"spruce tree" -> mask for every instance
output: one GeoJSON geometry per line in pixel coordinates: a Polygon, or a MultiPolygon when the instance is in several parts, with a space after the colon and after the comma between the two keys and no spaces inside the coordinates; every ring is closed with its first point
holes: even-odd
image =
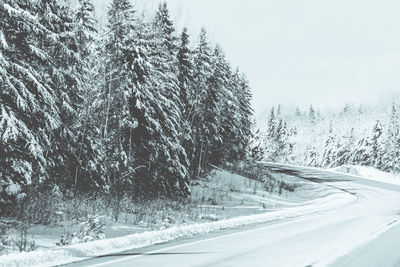
{"type": "Polygon", "coordinates": [[[53,32],[40,23],[36,11],[36,3],[29,4],[25,1],[19,0],[6,0],[0,6],[0,85],[1,89],[0,96],[0,200],[3,203],[19,193],[26,187],[39,184],[48,177],[47,168],[54,163],[45,156],[52,150],[54,131],[61,125],[55,91],[53,87],[48,83],[49,77],[48,69],[52,61],[41,41],[46,38],[49,43],[53,44],[58,41],[53,32]]]}
{"type": "Polygon", "coordinates": [[[206,111],[205,123],[208,125],[209,133],[208,140],[210,140],[209,147],[209,161],[213,164],[219,164],[224,160],[232,160],[234,156],[229,152],[236,150],[230,141],[235,135],[234,133],[238,131],[238,122],[232,121],[233,116],[232,112],[235,112],[237,108],[234,104],[233,93],[229,87],[230,66],[228,65],[221,47],[217,44],[211,58],[211,76],[209,77],[208,84],[207,97],[204,102],[206,111]],[[229,146],[229,150],[226,150],[225,145],[229,146]],[[231,109],[228,108],[229,104],[231,109]]]}
{"type": "Polygon", "coordinates": [[[128,0],[113,0],[108,11],[108,18],[107,31],[104,42],[104,56],[105,74],[104,89],[102,97],[102,108],[103,112],[102,131],[103,138],[102,145],[103,152],[106,156],[104,164],[108,167],[105,174],[108,190],[118,198],[121,198],[125,191],[133,192],[135,186],[139,186],[134,181],[138,164],[134,158],[143,155],[136,155],[133,142],[141,137],[134,138],[134,131],[138,131],[138,120],[132,115],[134,110],[137,118],[141,113],[135,110],[136,106],[140,109],[148,103],[138,101],[140,92],[139,88],[146,72],[142,64],[145,57],[140,48],[135,46],[135,38],[134,33],[135,25],[133,8],[128,0]]]}
{"type": "Polygon", "coordinates": [[[376,168],[381,169],[383,169],[384,159],[384,155],[383,134],[382,136],[383,132],[382,126],[379,120],[377,120],[374,126],[369,149],[369,153],[371,157],[371,161],[370,164],[376,168]]]}
{"type": "Polygon", "coordinates": [[[212,72],[211,65],[211,50],[208,42],[206,29],[202,28],[199,37],[199,41],[195,51],[194,62],[195,69],[194,76],[195,89],[193,93],[193,102],[194,110],[196,111],[193,120],[194,152],[194,156],[192,160],[191,168],[193,174],[200,176],[202,169],[207,168],[208,148],[211,145],[214,138],[210,133],[216,130],[217,125],[212,125],[214,118],[209,118],[213,116],[213,109],[207,110],[207,105],[212,105],[211,100],[213,95],[208,93],[208,82],[212,72]],[[210,121],[207,122],[208,118],[210,121]]]}
{"type": "Polygon", "coordinates": [[[184,116],[187,121],[191,121],[192,114],[193,94],[193,73],[194,75],[193,57],[192,52],[189,46],[189,36],[187,32],[187,28],[184,28],[181,34],[180,43],[178,48],[177,59],[178,77],[180,93],[179,96],[182,102],[183,108],[183,112],[184,116]]]}
{"type": "Polygon", "coordinates": [[[267,124],[268,130],[267,128],[268,134],[267,134],[270,138],[274,138],[275,136],[276,128],[276,124],[275,111],[274,107],[272,107],[270,113],[268,121],[268,126],[267,124]]]}
{"type": "Polygon", "coordinates": [[[272,106],[268,120],[267,127],[267,132],[265,138],[266,138],[265,142],[266,150],[266,159],[270,161],[275,161],[277,156],[276,154],[277,148],[277,144],[276,140],[277,138],[276,134],[277,130],[277,124],[275,112],[275,108],[273,107],[272,106]]]}
{"type": "Polygon", "coordinates": [[[364,133],[363,137],[359,139],[355,146],[350,159],[349,163],[356,165],[358,165],[371,166],[371,162],[374,162],[371,158],[370,149],[370,142],[366,133],[364,133]]]}
{"type": "Polygon", "coordinates": [[[157,115],[158,120],[162,127],[163,131],[163,136],[161,136],[161,143],[164,147],[159,151],[160,157],[159,162],[162,166],[160,173],[161,179],[166,180],[163,186],[163,190],[171,195],[178,194],[188,194],[187,186],[188,180],[188,172],[189,164],[185,150],[182,145],[183,128],[185,124],[184,112],[185,108],[180,96],[181,91],[179,85],[177,63],[177,55],[178,49],[174,26],[169,14],[166,2],[160,5],[155,17],[153,25],[155,31],[154,40],[154,48],[150,58],[150,62],[154,68],[152,79],[155,88],[159,88],[160,94],[161,109],[157,115]]]}
{"type": "Polygon", "coordinates": [[[102,177],[104,173],[104,165],[102,161],[101,149],[98,149],[101,145],[100,127],[101,123],[95,112],[96,106],[100,97],[103,79],[101,79],[102,74],[101,59],[98,48],[99,44],[98,42],[97,23],[95,17],[93,4],[91,0],[79,0],[79,4],[74,13],[73,26],[78,48],[78,53],[80,62],[78,73],[81,81],[79,85],[80,90],[83,100],[82,104],[78,111],[78,116],[76,124],[74,128],[78,140],[76,156],[79,163],[75,165],[74,182],[75,189],[87,190],[91,187],[100,188],[105,185],[102,177]]]}
{"type": "Polygon", "coordinates": [[[251,131],[252,123],[253,109],[251,105],[251,101],[252,97],[251,89],[248,81],[246,77],[242,74],[237,92],[236,98],[239,100],[237,101],[238,107],[238,113],[240,117],[240,122],[239,133],[237,137],[238,139],[238,158],[242,160],[245,156],[244,152],[249,143],[249,139],[251,131]]]}
{"type": "Polygon", "coordinates": [[[336,157],[337,153],[336,148],[336,138],[332,127],[332,123],[331,121],[329,128],[327,140],[325,142],[324,152],[322,158],[321,166],[324,167],[332,167],[335,165],[336,161],[336,157]]]}
{"type": "Polygon", "coordinates": [[[52,178],[56,184],[65,188],[71,188],[75,186],[75,167],[80,166],[80,162],[77,157],[78,152],[77,125],[79,111],[82,107],[83,103],[83,95],[80,89],[81,78],[79,74],[81,62],[79,57],[77,40],[74,34],[73,13],[67,2],[51,0],[38,0],[37,13],[40,23],[58,37],[56,42],[49,41],[46,37],[40,38],[41,45],[46,48],[46,52],[53,59],[48,69],[49,78],[48,83],[54,89],[60,116],[61,123],[54,136],[52,153],[48,153],[48,157],[54,158],[55,164],[48,170],[52,178]]]}
{"type": "Polygon", "coordinates": [[[385,144],[385,164],[384,169],[387,171],[394,171],[398,172],[400,169],[400,158],[399,160],[400,152],[400,145],[399,140],[400,130],[399,119],[400,119],[397,108],[395,103],[393,101],[392,105],[391,114],[389,124],[387,128],[387,132],[385,144]]]}
{"type": "Polygon", "coordinates": [[[90,55],[91,55],[94,43],[96,38],[97,32],[96,24],[97,24],[94,12],[94,6],[92,0],[79,0],[79,4],[75,11],[74,18],[74,33],[76,37],[78,45],[78,49],[81,59],[87,60],[90,55]]]}
{"type": "MultiPolygon", "coordinates": [[[[177,75],[179,90],[179,97],[181,101],[182,109],[182,123],[181,142],[186,152],[188,158],[189,164],[193,164],[194,155],[193,120],[196,115],[194,96],[194,81],[193,74],[194,76],[193,53],[189,46],[189,36],[185,27],[181,34],[178,48],[177,59],[177,75]]],[[[190,166],[188,170],[190,172],[190,166]]]]}
{"type": "Polygon", "coordinates": [[[310,104],[309,113],[309,120],[311,124],[316,124],[317,116],[317,114],[313,106],[311,105],[310,104]]]}
{"type": "Polygon", "coordinates": [[[249,141],[248,150],[249,156],[253,159],[257,161],[260,161],[264,159],[265,155],[265,151],[264,144],[262,140],[262,136],[260,130],[256,127],[256,123],[257,122],[253,121],[251,129],[251,137],[249,141]]]}
{"type": "Polygon", "coordinates": [[[355,143],[354,128],[351,128],[350,132],[345,136],[342,138],[342,142],[340,144],[338,140],[338,144],[337,147],[339,148],[337,152],[337,165],[339,166],[347,164],[352,164],[351,159],[355,149],[355,143]]]}

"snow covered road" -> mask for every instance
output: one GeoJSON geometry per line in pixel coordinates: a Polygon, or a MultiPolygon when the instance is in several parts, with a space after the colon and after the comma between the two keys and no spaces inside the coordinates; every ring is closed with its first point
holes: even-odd
{"type": "Polygon", "coordinates": [[[357,196],[357,201],[333,210],[324,211],[294,218],[266,223],[234,230],[226,230],[186,240],[180,240],[137,250],[129,251],[116,255],[111,255],[77,263],[76,266],[215,266],[366,266],[400,266],[400,205],[400,186],[360,178],[343,174],[316,169],[274,164],[266,164],[278,171],[319,182],[323,182],[357,196]]]}

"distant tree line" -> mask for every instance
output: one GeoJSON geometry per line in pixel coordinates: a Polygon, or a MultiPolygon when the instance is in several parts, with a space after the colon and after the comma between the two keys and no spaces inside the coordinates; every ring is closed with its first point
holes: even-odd
{"type": "Polygon", "coordinates": [[[114,198],[128,197],[137,198],[188,196],[190,179],[200,176],[212,165],[245,158],[250,136],[252,109],[250,105],[251,93],[248,81],[240,71],[231,67],[220,46],[212,47],[203,28],[195,45],[190,45],[187,28],[177,33],[166,4],[162,3],[151,19],[139,15],[128,0],[113,0],[108,10],[106,27],[99,29],[91,0],[79,0],[78,8],[72,8],[66,1],[46,0],[3,0],[0,6],[0,204],[10,204],[34,190],[51,190],[56,188],[62,192],[76,193],[97,192],[108,194],[114,198]]]}
{"type": "Polygon", "coordinates": [[[282,114],[280,106],[272,108],[268,116],[264,117],[265,127],[261,130],[254,128],[250,148],[250,152],[256,160],[261,160],[301,164],[309,166],[326,167],[335,167],[343,165],[356,165],[371,166],[383,171],[400,173],[400,110],[397,104],[393,103],[389,112],[379,112],[378,116],[364,112],[361,108],[357,109],[347,104],[339,113],[323,115],[311,105],[309,111],[304,113],[297,108],[295,112],[282,114]]]}

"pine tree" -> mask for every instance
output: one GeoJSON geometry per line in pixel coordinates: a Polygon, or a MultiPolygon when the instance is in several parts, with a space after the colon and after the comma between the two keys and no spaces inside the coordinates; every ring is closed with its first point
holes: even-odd
{"type": "Polygon", "coordinates": [[[88,191],[87,187],[94,186],[96,189],[104,187],[104,180],[100,177],[103,177],[104,169],[103,158],[101,154],[101,149],[98,149],[101,145],[100,127],[101,123],[95,112],[101,93],[102,83],[101,75],[102,71],[100,54],[98,52],[98,45],[99,46],[96,26],[97,24],[94,13],[94,7],[91,0],[80,0],[79,4],[74,13],[74,34],[76,38],[80,63],[78,73],[81,81],[79,85],[80,90],[83,100],[82,104],[78,111],[78,117],[74,130],[78,140],[76,152],[76,157],[79,164],[76,163],[74,177],[74,188],[88,191]]]}
{"type": "Polygon", "coordinates": [[[249,143],[251,134],[252,123],[251,119],[253,115],[253,110],[251,104],[252,95],[250,86],[248,81],[244,75],[241,76],[239,87],[236,95],[238,106],[238,113],[240,117],[239,133],[237,137],[238,141],[237,140],[238,147],[237,151],[239,152],[238,159],[243,159],[245,156],[244,152],[249,143]]]}
{"type": "MultiPolygon", "coordinates": [[[[194,80],[193,76],[194,74],[193,55],[191,50],[189,47],[189,36],[185,27],[181,33],[177,56],[177,75],[179,90],[179,95],[182,105],[182,124],[181,141],[188,158],[189,164],[193,164],[194,154],[193,120],[196,112],[195,108],[194,93],[194,80]]],[[[190,172],[190,165],[188,170],[190,172]]]]}
{"type": "Polygon", "coordinates": [[[400,152],[399,136],[400,134],[399,115],[395,104],[393,101],[390,119],[387,131],[387,134],[385,144],[385,171],[400,171],[400,158],[399,160],[400,152]]]}
{"type": "Polygon", "coordinates": [[[300,107],[296,107],[295,116],[298,118],[302,117],[302,114],[299,108],[300,107]]]}
{"type": "Polygon", "coordinates": [[[395,173],[400,173],[400,133],[399,131],[396,138],[395,147],[395,152],[390,159],[390,155],[389,154],[389,159],[391,160],[389,164],[390,169],[389,170],[395,173]]]}
{"type": "Polygon", "coordinates": [[[337,148],[338,146],[337,156],[337,160],[336,165],[340,166],[343,165],[347,164],[351,164],[352,153],[354,153],[355,147],[355,143],[354,128],[351,128],[351,129],[347,136],[342,137],[343,140],[341,144],[338,140],[337,148]]]}
{"type": "Polygon", "coordinates": [[[94,6],[92,0],[79,0],[79,4],[75,11],[74,18],[74,34],[76,37],[78,45],[78,50],[81,58],[86,60],[92,52],[92,47],[95,41],[97,32],[96,26],[97,22],[95,18],[94,11],[94,6]]]}
{"type": "Polygon", "coordinates": [[[108,144],[108,148],[112,157],[108,159],[110,167],[109,178],[111,185],[119,184],[115,191],[121,198],[121,188],[137,197],[153,197],[159,195],[188,195],[187,171],[186,167],[187,163],[186,154],[179,141],[179,127],[180,119],[179,106],[175,101],[177,97],[177,83],[171,68],[165,64],[172,60],[172,56],[166,47],[157,25],[150,25],[143,22],[134,20],[134,12],[128,1],[116,0],[112,3],[109,13],[109,29],[107,51],[107,66],[112,78],[107,80],[106,115],[105,138],[108,144]],[[124,177],[123,184],[120,177],[124,177]]]}
{"type": "Polygon", "coordinates": [[[309,119],[311,124],[315,124],[317,119],[317,115],[315,110],[312,105],[310,105],[309,112],[309,119]]]}
{"type": "Polygon", "coordinates": [[[251,136],[248,147],[249,155],[253,160],[259,161],[263,160],[265,156],[265,150],[260,130],[256,128],[256,123],[257,122],[253,121],[251,129],[251,136]]]}
{"type": "Polygon", "coordinates": [[[177,63],[177,57],[178,47],[176,41],[175,31],[166,3],[160,5],[153,24],[155,32],[154,47],[150,60],[154,70],[152,79],[155,88],[160,88],[162,109],[157,117],[163,129],[163,138],[162,143],[165,147],[159,151],[160,157],[158,165],[161,161],[163,168],[161,171],[161,176],[168,181],[164,186],[164,191],[170,194],[188,194],[188,190],[187,186],[188,180],[188,172],[189,164],[185,150],[182,145],[183,128],[185,125],[184,113],[185,109],[184,104],[180,98],[181,91],[179,86],[177,63]]]}
{"type": "MultiPolygon", "coordinates": [[[[244,159],[250,142],[252,121],[251,92],[247,79],[239,71],[233,72],[220,46],[211,51],[206,31],[202,29],[196,49],[189,48],[189,37],[185,28],[178,41],[166,2],[161,3],[152,22],[138,18],[129,0],[112,0],[107,13],[108,21],[105,31],[98,35],[92,0],[78,0],[78,7],[72,11],[68,1],[44,0],[31,1],[21,0],[4,0],[0,6],[0,161],[0,202],[4,202],[48,179],[46,184],[59,186],[63,191],[90,192],[94,189],[108,193],[115,208],[116,220],[120,203],[123,197],[188,196],[188,176],[200,175],[213,164],[244,159]]],[[[286,126],[281,124],[283,136],[287,136],[286,126]]]]}
{"type": "Polygon", "coordinates": [[[202,27],[199,37],[199,41],[195,51],[194,62],[195,69],[194,76],[195,89],[193,93],[193,103],[195,114],[193,121],[194,150],[194,156],[192,160],[191,168],[193,173],[199,177],[203,168],[208,168],[207,164],[208,152],[207,153],[208,147],[212,145],[212,140],[217,136],[212,136],[211,131],[215,131],[217,125],[213,125],[214,119],[213,109],[208,110],[207,105],[213,105],[210,101],[212,96],[208,91],[208,83],[212,73],[211,64],[211,50],[208,43],[206,30],[202,27]]]}
{"type": "MultiPolygon", "coordinates": [[[[232,117],[232,111],[227,110],[230,101],[232,104],[233,99],[232,91],[228,88],[229,82],[230,67],[227,63],[221,47],[217,45],[215,48],[211,58],[211,74],[208,80],[207,94],[204,100],[205,108],[205,117],[204,119],[210,130],[207,137],[208,143],[208,160],[213,164],[220,164],[222,160],[232,160],[233,156],[230,152],[236,149],[232,146],[230,151],[226,151],[224,145],[229,142],[233,132],[237,131],[237,124],[231,121],[227,121],[228,117],[232,117]],[[223,115],[223,111],[229,112],[223,115]]],[[[232,105],[231,108],[235,109],[236,108],[232,105]]]]}
{"type": "Polygon", "coordinates": [[[276,139],[277,141],[277,134],[276,136],[278,126],[276,120],[275,112],[275,108],[273,107],[272,106],[270,113],[267,126],[267,131],[265,143],[266,149],[266,159],[270,161],[274,161],[277,159],[277,155],[278,145],[276,139]]]}
{"type": "Polygon", "coordinates": [[[193,63],[192,52],[189,47],[189,36],[187,32],[187,28],[184,28],[181,34],[180,43],[178,50],[177,57],[178,65],[178,77],[180,93],[179,95],[183,105],[183,112],[185,117],[187,121],[191,121],[192,113],[193,96],[192,89],[194,68],[193,63]]]}
{"type": "Polygon", "coordinates": [[[379,120],[377,120],[374,126],[373,130],[373,134],[371,140],[369,149],[369,153],[371,156],[371,160],[370,164],[376,168],[381,169],[383,169],[384,159],[383,160],[384,155],[383,136],[382,137],[383,131],[382,126],[379,120]]]}
{"type": "Polygon", "coordinates": [[[134,12],[133,8],[128,0],[113,0],[108,11],[108,20],[107,31],[104,42],[104,60],[105,70],[104,92],[102,96],[102,108],[103,112],[102,133],[103,137],[102,146],[103,152],[106,156],[104,164],[108,167],[105,174],[108,190],[118,199],[122,198],[124,192],[128,191],[132,192],[134,187],[139,185],[135,184],[136,171],[140,163],[135,160],[135,157],[143,156],[133,149],[135,140],[143,138],[140,135],[135,138],[134,131],[138,132],[140,121],[132,115],[135,114],[138,118],[141,114],[140,110],[147,106],[145,101],[140,102],[139,99],[147,96],[142,96],[140,89],[147,71],[144,65],[145,55],[143,55],[141,48],[136,46],[134,32],[135,29],[134,12]]]}
{"type": "Polygon", "coordinates": [[[154,24],[161,34],[160,38],[161,36],[162,43],[165,48],[171,55],[175,55],[177,51],[177,47],[176,43],[177,39],[175,35],[175,29],[168,10],[167,4],[164,0],[164,2],[160,3],[158,10],[155,17],[154,24]]]}
{"type": "Polygon", "coordinates": [[[329,127],[328,136],[326,141],[325,144],[324,152],[322,157],[322,161],[321,163],[322,167],[331,167],[335,166],[337,154],[336,147],[337,149],[336,137],[333,131],[332,125],[332,121],[329,127]]]}
{"type": "Polygon", "coordinates": [[[287,124],[287,122],[283,122],[283,119],[282,121],[282,128],[280,132],[281,132],[278,140],[279,148],[279,156],[281,160],[281,161],[286,162],[289,155],[289,140],[288,142],[289,134],[287,124]]]}
{"type": "Polygon", "coordinates": [[[355,146],[351,156],[349,160],[349,163],[355,165],[360,165],[371,166],[371,156],[369,152],[370,143],[367,137],[367,135],[359,140],[358,141],[355,146]]]}
{"type": "Polygon", "coordinates": [[[276,121],[274,107],[271,108],[269,119],[268,122],[268,134],[267,134],[270,138],[274,138],[276,130],[276,121]]]}
{"type": "Polygon", "coordinates": [[[276,114],[277,118],[280,118],[281,116],[281,105],[278,105],[276,114]]]}
{"type": "Polygon", "coordinates": [[[37,185],[48,177],[47,168],[54,163],[45,156],[52,148],[53,133],[60,125],[60,119],[54,89],[48,83],[48,66],[52,61],[41,41],[45,38],[53,45],[57,41],[56,36],[39,21],[36,12],[36,4],[27,5],[26,1],[16,1],[6,0],[0,6],[0,64],[0,154],[0,203],[6,201],[22,191],[26,186],[37,185]]]}
{"type": "Polygon", "coordinates": [[[72,188],[74,185],[75,167],[81,165],[77,158],[78,142],[76,131],[79,111],[83,103],[83,96],[79,86],[81,82],[79,72],[81,69],[81,62],[79,57],[77,40],[74,35],[73,13],[67,2],[47,0],[39,0],[37,3],[37,13],[40,23],[57,36],[57,41],[53,42],[44,37],[40,39],[41,46],[46,47],[46,52],[52,59],[48,72],[50,79],[48,83],[54,90],[60,116],[61,123],[54,136],[52,152],[47,155],[54,159],[54,164],[48,171],[56,184],[64,188],[72,188]]]}
{"type": "Polygon", "coordinates": [[[315,146],[313,145],[309,145],[306,150],[305,161],[307,166],[315,167],[318,165],[318,161],[319,155],[317,151],[315,146]]]}

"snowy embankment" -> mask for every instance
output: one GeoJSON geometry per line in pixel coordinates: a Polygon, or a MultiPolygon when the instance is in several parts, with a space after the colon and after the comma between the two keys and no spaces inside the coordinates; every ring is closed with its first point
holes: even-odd
{"type": "Polygon", "coordinates": [[[122,237],[101,240],[42,251],[37,251],[26,253],[18,253],[0,256],[0,266],[50,266],[69,263],[86,259],[87,258],[121,252],[174,240],[180,238],[203,234],[218,230],[238,227],[246,225],[284,219],[304,215],[336,208],[354,201],[356,197],[346,193],[340,192],[330,194],[324,197],[316,199],[313,202],[303,206],[292,207],[266,213],[239,217],[213,222],[202,223],[172,227],[164,230],[143,232],[122,237]]]}
{"type": "Polygon", "coordinates": [[[381,171],[371,167],[352,165],[344,165],[335,168],[331,168],[330,170],[336,172],[348,174],[350,174],[354,176],[357,176],[361,178],[390,184],[400,185],[400,176],[398,175],[393,174],[381,171]]]}

